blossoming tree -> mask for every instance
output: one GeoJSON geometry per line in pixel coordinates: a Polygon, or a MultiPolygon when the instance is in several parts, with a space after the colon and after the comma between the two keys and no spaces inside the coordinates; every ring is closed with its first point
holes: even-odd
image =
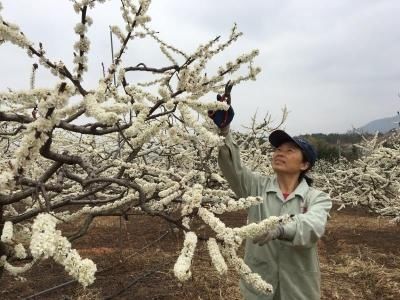
{"type": "MultiPolygon", "coordinates": [[[[221,65],[214,74],[209,66],[216,56],[232,45],[241,35],[235,25],[226,41],[218,37],[200,45],[193,53],[186,53],[163,41],[151,27],[148,12],[150,0],[121,0],[121,11],[125,27],[111,26],[112,34],[118,38],[120,46],[113,58],[113,62],[95,87],[86,86],[84,79],[89,67],[90,42],[87,36],[96,5],[106,1],[78,0],[72,6],[81,19],[75,27],[77,40],[74,46],[73,66],[54,60],[45,52],[45,44],[32,42],[16,25],[12,24],[0,14],[0,43],[10,43],[25,50],[32,59],[31,90],[0,91],[0,234],[0,268],[17,275],[29,269],[40,259],[52,258],[85,287],[95,280],[96,265],[89,259],[82,259],[71,243],[86,233],[93,220],[100,216],[128,216],[133,211],[163,218],[186,233],[182,251],[174,267],[175,274],[181,281],[191,277],[190,266],[198,239],[193,221],[195,217],[210,226],[215,234],[205,238],[213,264],[220,275],[226,274],[229,266],[237,270],[243,279],[265,294],[271,291],[271,286],[250,270],[236,253],[244,238],[252,238],[272,228],[279,222],[290,222],[288,217],[266,219],[262,223],[229,229],[217,216],[225,212],[244,209],[261,200],[254,197],[238,200],[219,173],[217,163],[218,146],[223,142],[212,122],[207,118],[207,110],[228,109],[224,103],[215,101],[215,94],[222,91],[226,81],[231,80],[237,85],[247,80],[254,80],[260,71],[252,62],[259,52],[253,50],[221,65]],[[138,61],[134,67],[124,63],[128,45],[142,39],[151,39],[157,42],[160,51],[170,63],[165,66],[155,66],[150,62],[138,61]],[[38,68],[48,68],[59,81],[52,87],[35,87],[35,75],[38,68]],[[76,233],[66,237],[56,228],[60,223],[76,224],[76,233]],[[145,78],[152,78],[132,83],[129,79],[132,73],[146,74],[145,78]]],[[[367,205],[379,213],[399,218],[399,136],[395,135],[389,148],[373,141],[363,146],[367,155],[351,165],[326,166],[324,171],[316,174],[318,184],[342,204],[367,205]]],[[[266,119],[260,124],[252,123],[248,134],[234,134],[242,150],[243,163],[264,174],[272,173],[269,166],[269,144],[264,139],[273,128],[270,119],[266,119]]],[[[281,122],[287,117],[285,110],[281,122]]]]}
{"type": "MultiPolygon", "coordinates": [[[[148,10],[151,0],[121,0],[121,9],[125,27],[111,26],[112,33],[119,39],[120,47],[113,57],[113,62],[95,87],[88,88],[83,81],[89,65],[90,43],[87,33],[92,23],[90,16],[101,0],[78,0],[73,3],[74,11],[81,16],[75,27],[77,38],[74,48],[73,66],[54,60],[45,52],[45,44],[33,42],[17,25],[11,23],[0,14],[0,43],[10,43],[25,50],[33,61],[31,89],[0,92],[0,147],[2,155],[0,161],[0,224],[1,240],[0,244],[1,268],[16,274],[23,273],[40,259],[52,258],[85,287],[95,280],[96,265],[89,259],[82,259],[77,251],[72,248],[71,242],[86,233],[93,219],[99,216],[125,216],[134,211],[164,218],[185,232],[185,243],[173,271],[180,280],[189,279],[191,261],[198,238],[191,226],[193,218],[199,218],[213,229],[216,234],[207,239],[210,255],[218,273],[225,274],[228,268],[226,262],[240,273],[242,278],[264,293],[271,291],[271,286],[250,270],[235,253],[245,238],[251,238],[274,227],[279,222],[289,222],[288,217],[276,217],[238,228],[227,228],[216,215],[223,212],[247,208],[261,199],[253,197],[237,199],[219,174],[216,161],[217,147],[223,140],[207,117],[207,110],[227,109],[225,103],[213,101],[216,93],[221,92],[228,78],[236,85],[248,80],[254,80],[261,70],[252,64],[259,51],[253,50],[221,65],[215,73],[206,71],[210,61],[241,37],[235,25],[226,41],[218,37],[201,44],[193,53],[186,53],[163,41],[149,25],[148,10]],[[128,44],[143,38],[153,39],[158,43],[160,50],[171,63],[166,66],[155,67],[149,62],[139,62],[134,66],[124,65],[124,58],[128,44]],[[35,73],[38,68],[48,68],[59,80],[52,88],[35,88],[35,73]],[[74,235],[65,238],[56,226],[61,223],[75,223],[84,220],[74,235]],[[146,73],[152,76],[151,80],[129,83],[128,76],[131,72],[146,73]]],[[[253,133],[240,141],[244,147],[252,143],[258,146],[245,155],[257,168],[266,168],[257,161],[268,160],[266,146],[256,135],[270,128],[267,120],[260,126],[253,125],[253,133]]]]}
{"type": "Polygon", "coordinates": [[[343,160],[336,164],[322,163],[316,173],[317,185],[322,189],[329,193],[336,202],[340,205],[340,209],[346,206],[363,206],[379,215],[384,216],[391,217],[394,222],[400,223],[400,131],[395,131],[385,139],[379,142],[377,134],[373,139],[369,140],[365,139],[361,144],[357,145],[362,154],[361,158],[351,162],[343,160]]]}

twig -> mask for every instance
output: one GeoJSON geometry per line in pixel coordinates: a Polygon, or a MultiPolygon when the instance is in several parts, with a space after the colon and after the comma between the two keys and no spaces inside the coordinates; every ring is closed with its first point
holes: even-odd
{"type": "MultiPolygon", "coordinates": [[[[110,40],[111,54],[111,59],[113,65],[114,62],[114,53],[113,38],[112,34],[111,25],[109,29],[110,36],[110,40]]],[[[116,75],[114,71],[113,78],[114,82],[114,86],[116,86],[117,85],[116,80],[116,75]]]]}
{"type": "Polygon", "coordinates": [[[68,238],[69,241],[71,242],[77,239],[87,233],[88,229],[95,217],[96,216],[90,215],[85,219],[85,221],[83,227],[80,228],[80,230],[69,237],[68,238]]]}
{"type": "Polygon", "coordinates": [[[120,290],[114,294],[103,299],[108,300],[109,300],[114,298],[120,295],[124,292],[130,288],[135,284],[146,277],[154,273],[159,271],[160,269],[165,267],[169,264],[171,263],[172,259],[170,259],[165,262],[161,264],[156,265],[153,269],[144,273],[140,276],[138,277],[130,283],[125,287],[120,290]]]}
{"type": "Polygon", "coordinates": [[[156,73],[164,73],[167,71],[172,70],[179,71],[180,69],[181,68],[177,65],[174,65],[166,67],[160,68],[148,67],[143,63],[141,63],[134,67],[126,67],[125,70],[126,72],[133,71],[144,71],[156,73]]]}
{"type": "Polygon", "coordinates": [[[66,282],[51,288],[45,290],[33,295],[29,296],[25,298],[23,298],[23,300],[34,299],[39,296],[41,296],[55,290],[69,285],[76,282],[78,280],[71,280],[67,282],[66,282]]]}

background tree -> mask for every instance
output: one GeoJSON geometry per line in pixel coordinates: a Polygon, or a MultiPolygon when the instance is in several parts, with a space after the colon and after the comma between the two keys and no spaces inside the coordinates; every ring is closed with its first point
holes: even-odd
{"type": "Polygon", "coordinates": [[[378,134],[372,139],[366,139],[361,143],[356,146],[360,157],[352,162],[342,158],[339,162],[332,164],[320,162],[315,171],[317,179],[317,186],[329,193],[336,202],[343,208],[350,205],[355,206],[363,206],[380,215],[391,217],[395,223],[400,221],[400,172],[399,168],[400,162],[400,136],[399,132],[394,132],[384,140],[378,139],[378,134]]]}

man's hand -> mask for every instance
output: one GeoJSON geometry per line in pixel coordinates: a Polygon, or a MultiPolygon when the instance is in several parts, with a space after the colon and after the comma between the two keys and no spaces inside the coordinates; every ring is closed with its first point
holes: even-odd
{"type": "Polygon", "coordinates": [[[260,246],[262,246],[271,241],[277,239],[282,238],[284,235],[284,230],[283,226],[279,224],[278,227],[273,230],[269,231],[262,235],[254,239],[253,238],[253,243],[257,243],[260,246]]]}
{"type": "Polygon", "coordinates": [[[225,90],[223,95],[217,95],[217,100],[223,102],[227,102],[227,104],[230,105],[229,109],[226,111],[222,110],[212,111],[214,110],[209,110],[208,112],[208,116],[213,119],[214,123],[221,129],[227,127],[231,122],[234,116],[234,111],[231,105],[231,92],[233,85],[234,84],[230,81],[229,80],[225,86],[225,90]]]}

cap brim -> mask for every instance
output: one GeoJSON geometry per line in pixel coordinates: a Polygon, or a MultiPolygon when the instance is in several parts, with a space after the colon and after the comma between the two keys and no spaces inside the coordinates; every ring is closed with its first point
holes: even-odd
{"type": "Polygon", "coordinates": [[[269,136],[269,141],[273,147],[278,147],[284,143],[287,142],[292,142],[296,144],[297,145],[296,141],[288,134],[284,131],[282,130],[274,130],[269,136]]]}

